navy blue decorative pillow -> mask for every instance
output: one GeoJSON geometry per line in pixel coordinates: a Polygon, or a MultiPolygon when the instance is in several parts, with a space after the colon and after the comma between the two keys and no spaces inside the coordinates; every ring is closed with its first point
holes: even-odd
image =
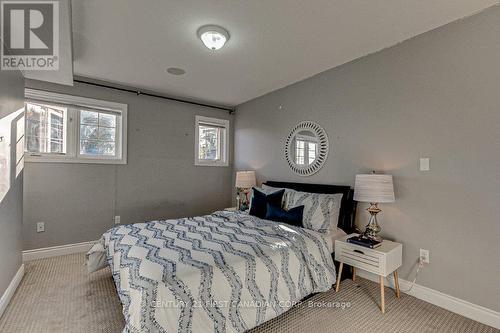
{"type": "Polygon", "coordinates": [[[267,195],[254,188],[253,189],[253,194],[251,206],[249,214],[263,219],[266,217],[267,209],[267,205],[268,203],[272,205],[280,207],[285,190],[284,189],[267,195]]]}
{"type": "Polygon", "coordinates": [[[267,203],[267,211],[265,219],[280,222],[286,223],[294,226],[303,227],[303,222],[302,224],[303,217],[304,205],[292,208],[289,211],[285,210],[279,206],[274,205],[267,203]]]}

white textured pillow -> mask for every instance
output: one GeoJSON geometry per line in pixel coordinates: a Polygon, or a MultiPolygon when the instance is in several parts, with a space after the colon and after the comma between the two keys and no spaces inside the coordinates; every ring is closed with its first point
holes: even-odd
{"type": "Polygon", "coordinates": [[[261,188],[256,188],[264,193],[268,195],[281,190],[284,188],[277,188],[273,187],[263,184],[262,183],[261,188]]]}
{"type": "Polygon", "coordinates": [[[299,206],[304,205],[303,224],[304,228],[314,230],[323,233],[328,233],[332,228],[335,229],[337,227],[341,201],[343,195],[342,193],[334,194],[325,194],[301,192],[293,190],[287,189],[285,193],[285,209],[287,210],[299,206]]]}

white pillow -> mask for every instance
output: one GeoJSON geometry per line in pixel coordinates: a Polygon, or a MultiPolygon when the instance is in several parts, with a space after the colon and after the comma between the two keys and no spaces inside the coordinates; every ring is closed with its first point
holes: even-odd
{"type": "Polygon", "coordinates": [[[327,233],[337,228],[341,202],[343,194],[342,193],[332,194],[326,194],[302,192],[286,189],[285,196],[286,196],[284,208],[287,210],[299,206],[304,205],[303,222],[303,227],[323,233],[327,233]]]}

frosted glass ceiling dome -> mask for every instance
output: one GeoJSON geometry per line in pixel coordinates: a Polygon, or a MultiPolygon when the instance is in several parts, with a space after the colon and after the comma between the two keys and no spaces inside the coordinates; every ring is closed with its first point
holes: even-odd
{"type": "Polygon", "coordinates": [[[229,39],[229,35],[228,31],[223,28],[219,26],[211,25],[206,25],[199,28],[198,32],[198,36],[202,41],[206,47],[212,50],[218,50],[222,48],[229,39]]]}

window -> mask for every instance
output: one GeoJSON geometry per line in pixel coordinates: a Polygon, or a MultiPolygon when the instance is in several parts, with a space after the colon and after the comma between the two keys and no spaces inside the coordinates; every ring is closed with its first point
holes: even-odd
{"type": "Polygon", "coordinates": [[[318,146],[317,139],[303,135],[298,135],[295,141],[295,163],[298,165],[309,165],[313,163],[317,156],[318,146]]]}
{"type": "Polygon", "coordinates": [[[309,142],[308,143],[308,154],[309,164],[312,164],[316,158],[317,147],[317,143],[309,142]]]}
{"type": "Polygon", "coordinates": [[[79,97],[52,93],[30,89],[26,89],[25,118],[26,135],[25,146],[28,162],[57,162],[80,163],[99,163],[126,164],[126,125],[127,105],[79,97]]]}
{"type": "Polygon", "coordinates": [[[305,141],[299,140],[297,140],[296,143],[296,164],[301,165],[303,165],[305,160],[305,141]]]}
{"type": "Polygon", "coordinates": [[[117,115],[87,110],[81,110],[80,115],[80,122],[79,151],[81,155],[92,156],[116,156],[117,130],[117,115]]]}
{"type": "Polygon", "coordinates": [[[53,105],[49,105],[33,102],[26,102],[26,151],[30,153],[45,153],[66,154],[66,140],[65,136],[67,128],[67,108],[53,105]]]}
{"type": "Polygon", "coordinates": [[[228,147],[229,143],[228,138],[229,124],[228,120],[196,116],[195,123],[195,165],[204,166],[228,166],[228,147]]]}

